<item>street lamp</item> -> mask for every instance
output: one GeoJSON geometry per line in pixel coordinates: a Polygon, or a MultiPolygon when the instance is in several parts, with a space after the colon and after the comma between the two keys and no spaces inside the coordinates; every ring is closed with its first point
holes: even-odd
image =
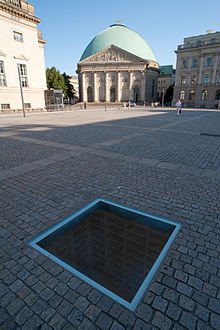
{"type": "Polygon", "coordinates": [[[23,117],[25,117],[25,111],[24,102],[23,89],[21,77],[20,65],[18,64],[17,63],[18,73],[19,79],[20,89],[21,99],[22,105],[23,117]]]}

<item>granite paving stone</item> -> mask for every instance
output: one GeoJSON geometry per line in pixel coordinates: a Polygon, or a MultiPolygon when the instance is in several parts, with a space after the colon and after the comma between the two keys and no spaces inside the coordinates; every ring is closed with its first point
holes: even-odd
{"type": "MultiPolygon", "coordinates": [[[[80,325],[76,328],[78,329],[85,330],[89,329],[87,330],[95,330],[97,329],[96,325],[89,320],[90,319],[84,318],[80,325]]],[[[71,327],[70,329],[72,329],[71,327]]]]}
{"type": "Polygon", "coordinates": [[[42,330],[57,329],[174,329],[220,329],[220,238],[220,205],[219,200],[220,188],[220,141],[218,137],[199,135],[203,133],[219,134],[220,111],[185,109],[180,119],[172,109],[156,109],[152,111],[141,106],[131,110],[114,108],[104,112],[103,108],[47,113],[29,113],[24,119],[17,114],[0,114],[0,256],[0,329],[42,330]],[[98,197],[107,199],[136,209],[179,222],[182,226],[179,232],[151,283],[135,310],[131,311],[29,245],[31,239],[80,209],[98,197]]]}
{"type": "MultiPolygon", "coordinates": [[[[84,312],[84,313],[88,319],[89,318],[91,321],[95,322],[95,321],[100,313],[101,313],[101,311],[97,306],[93,305],[89,305],[89,306],[84,312]]],[[[116,316],[114,315],[113,315],[114,317],[116,316]]]]}
{"type": "Polygon", "coordinates": [[[65,300],[62,300],[62,302],[58,304],[58,306],[57,307],[53,306],[54,309],[55,307],[55,309],[61,316],[65,318],[66,317],[67,317],[73,308],[72,304],[69,302],[65,300]]]}
{"type": "Polygon", "coordinates": [[[113,330],[120,330],[127,329],[125,327],[120,324],[116,321],[114,321],[110,329],[113,330]]]}
{"type": "Polygon", "coordinates": [[[98,317],[96,321],[96,324],[100,329],[105,330],[110,329],[111,326],[113,322],[113,319],[109,316],[103,312],[101,312],[98,317]]]}
{"type": "Polygon", "coordinates": [[[67,320],[71,323],[72,323],[73,326],[78,327],[83,319],[84,318],[82,312],[81,313],[78,309],[74,308],[73,309],[69,315],[68,314],[67,320]]]}
{"type": "Polygon", "coordinates": [[[74,306],[82,312],[88,307],[89,303],[89,301],[85,298],[81,296],[78,298],[77,299],[74,304],[74,306]]]}
{"type": "Polygon", "coordinates": [[[131,311],[124,310],[120,315],[118,319],[120,323],[122,323],[124,325],[126,329],[130,328],[130,330],[135,322],[135,317],[134,313],[130,312],[131,311]]]}
{"type": "Polygon", "coordinates": [[[181,314],[182,310],[180,307],[175,304],[171,302],[170,302],[166,311],[166,315],[170,318],[176,321],[178,321],[179,318],[181,314]]]}
{"type": "Polygon", "coordinates": [[[171,328],[172,321],[170,319],[160,312],[156,311],[158,312],[155,312],[152,322],[152,324],[162,330],[168,329],[167,330],[171,328]]]}
{"type": "Polygon", "coordinates": [[[122,306],[116,303],[115,302],[111,308],[108,313],[113,317],[117,319],[122,312],[124,310],[122,306]]]}

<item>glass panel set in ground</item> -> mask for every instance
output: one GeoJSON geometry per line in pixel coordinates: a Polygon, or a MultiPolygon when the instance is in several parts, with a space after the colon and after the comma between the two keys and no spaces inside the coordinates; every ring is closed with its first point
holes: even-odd
{"type": "Polygon", "coordinates": [[[88,211],[82,216],[67,223],[63,226],[38,242],[37,245],[58,258],[89,278],[98,283],[126,301],[131,302],[165,245],[175,228],[172,224],[155,221],[142,215],[101,202],[99,202],[96,207],[88,211]]]}

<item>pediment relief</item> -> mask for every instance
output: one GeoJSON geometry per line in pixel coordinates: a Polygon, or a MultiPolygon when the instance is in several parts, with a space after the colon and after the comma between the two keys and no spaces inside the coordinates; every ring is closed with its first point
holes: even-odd
{"type": "Polygon", "coordinates": [[[119,48],[114,46],[111,46],[109,47],[95,55],[91,56],[83,61],[83,64],[88,63],[95,63],[106,62],[111,63],[130,62],[138,62],[143,61],[141,62],[146,62],[146,61],[138,57],[119,48]]]}

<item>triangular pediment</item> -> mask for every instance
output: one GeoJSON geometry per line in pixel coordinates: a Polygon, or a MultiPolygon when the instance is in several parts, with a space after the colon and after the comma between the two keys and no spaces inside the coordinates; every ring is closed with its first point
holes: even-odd
{"type": "Polygon", "coordinates": [[[80,62],[80,64],[99,63],[116,63],[127,62],[125,63],[143,62],[145,63],[149,61],[147,61],[118,47],[112,45],[108,47],[107,47],[101,51],[87,58],[80,62]]]}
{"type": "Polygon", "coordinates": [[[4,56],[5,58],[6,54],[0,50],[0,56],[4,56]]]}

